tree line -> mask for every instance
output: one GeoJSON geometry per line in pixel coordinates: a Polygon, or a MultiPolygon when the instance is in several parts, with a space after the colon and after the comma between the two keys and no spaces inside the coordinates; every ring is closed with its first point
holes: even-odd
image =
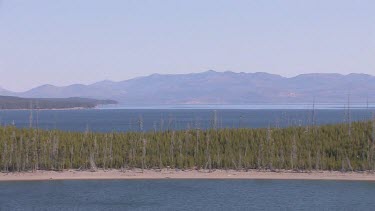
{"type": "Polygon", "coordinates": [[[358,122],[317,126],[253,129],[249,128],[227,129],[218,129],[214,127],[207,130],[193,129],[177,131],[128,132],[124,133],[116,132],[111,133],[83,132],[66,132],[57,130],[21,129],[11,126],[0,127],[0,170],[4,172],[50,170],[79,169],[83,170],[110,169],[129,169],[133,168],[152,169],[172,168],[181,169],[226,169],[245,170],[254,169],[275,171],[281,169],[299,171],[324,170],[355,171],[373,171],[375,167],[375,121],[367,121],[365,122],[358,122]]]}
{"type": "Polygon", "coordinates": [[[0,96],[0,109],[58,109],[81,108],[93,108],[99,105],[113,104],[117,104],[117,102],[112,100],[99,100],[87,98],[71,97],[73,98],[23,98],[12,96],[0,96]]]}

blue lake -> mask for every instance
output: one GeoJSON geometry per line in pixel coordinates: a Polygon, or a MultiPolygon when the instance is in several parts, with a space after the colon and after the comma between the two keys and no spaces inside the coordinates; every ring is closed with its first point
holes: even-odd
{"type": "MultiPolygon", "coordinates": [[[[16,110],[0,110],[0,123],[3,125],[9,125],[13,124],[18,127],[36,127],[44,129],[58,129],[70,131],[84,131],[86,130],[102,132],[121,131],[128,131],[175,130],[194,128],[206,129],[211,127],[228,128],[232,128],[245,127],[250,128],[269,127],[282,127],[312,124],[314,118],[316,124],[320,124],[341,123],[349,119],[347,109],[321,109],[315,110],[314,116],[311,109],[205,109],[193,109],[187,108],[185,109],[98,109],[76,110],[44,110],[38,111],[16,110]]],[[[370,109],[352,109],[350,112],[350,120],[355,121],[368,120],[372,118],[374,110],[370,109]]]]}
{"type": "Polygon", "coordinates": [[[373,210],[375,206],[375,183],[371,182],[305,181],[281,180],[106,180],[100,181],[95,180],[91,181],[49,181],[27,182],[0,182],[0,210],[266,210],[373,210]]]}

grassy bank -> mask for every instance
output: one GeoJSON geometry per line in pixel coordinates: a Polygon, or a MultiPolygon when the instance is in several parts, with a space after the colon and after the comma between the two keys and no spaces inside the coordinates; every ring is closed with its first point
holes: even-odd
{"type": "Polygon", "coordinates": [[[195,129],[182,131],[110,133],[47,131],[35,129],[19,129],[12,127],[0,127],[0,169],[4,172],[43,170],[83,169],[94,169],[98,168],[107,169],[137,168],[148,169],[158,168],[199,169],[229,169],[240,170],[255,169],[316,170],[357,171],[374,170],[375,166],[375,122],[358,122],[356,123],[319,126],[258,129],[212,129],[204,131],[195,129]]]}

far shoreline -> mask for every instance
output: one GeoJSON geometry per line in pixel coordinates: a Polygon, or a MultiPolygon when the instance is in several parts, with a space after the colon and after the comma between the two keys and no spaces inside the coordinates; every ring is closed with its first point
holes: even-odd
{"type": "Polygon", "coordinates": [[[119,107],[121,108],[113,107],[102,107],[102,105],[96,105],[98,106],[90,107],[76,107],[58,108],[31,108],[33,109],[27,108],[0,108],[0,111],[52,111],[71,110],[108,110],[125,109],[131,109],[133,108],[129,108],[123,107],[125,108],[119,107]]]}
{"type": "Polygon", "coordinates": [[[153,170],[131,169],[133,170],[114,170],[116,169],[106,170],[101,169],[96,171],[91,171],[87,170],[83,171],[77,170],[51,171],[38,170],[34,172],[20,172],[0,173],[0,182],[13,181],[40,181],[63,180],[148,180],[171,179],[205,179],[220,180],[235,179],[244,180],[318,180],[341,181],[364,181],[375,182],[375,173],[367,171],[365,172],[350,172],[328,171],[294,172],[296,171],[281,170],[277,171],[255,170],[244,171],[230,170],[175,170],[171,169],[153,170]]]}
{"type": "Polygon", "coordinates": [[[38,109],[32,108],[34,109],[0,109],[0,111],[46,111],[50,110],[53,111],[58,110],[56,111],[67,110],[90,110],[97,109],[97,107],[74,107],[70,108],[52,108],[38,109]]]}

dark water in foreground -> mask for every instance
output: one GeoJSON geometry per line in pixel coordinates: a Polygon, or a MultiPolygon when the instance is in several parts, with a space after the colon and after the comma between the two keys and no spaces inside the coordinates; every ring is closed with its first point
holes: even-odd
{"type": "Polygon", "coordinates": [[[109,180],[105,181],[54,181],[32,182],[0,182],[0,210],[7,210],[17,209],[22,210],[255,210],[263,209],[288,210],[373,210],[375,206],[375,183],[369,182],[305,181],[259,180],[109,180]]]}
{"type": "MultiPolygon", "coordinates": [[[[89,110],[54,110],[32,111],[32,126],[47,129],[58,129],[72,131],[85,131],[87,128],[92,131],[108,132],[115,131],[135,131],[168,130],[166,129],[177,130],[195,128],[206,129],[214,126],[224,128],[235,128],[242,127],[253,128],[266,127],[270,126],[273,127],[277,126],[281,127],[305,125],[312,123],[312,110],[308,109],[207,109],[93,109],[89,110]]],[[[30,127],[30,111],[25,110],[21,111],[0,110],[0,121],[2,125],[6,124],[9,125],[14,123],[18,127],[30,127]]],[[[316,124],[340,123],[348,119],[347,110],[343,109],[320,109],[315,111],[315,120],[316,124]]],[[[353,121],[366,120],[371,119],[373,110],[369,109],[354,109],[350,111],[350,119],[353,121]]]]}

